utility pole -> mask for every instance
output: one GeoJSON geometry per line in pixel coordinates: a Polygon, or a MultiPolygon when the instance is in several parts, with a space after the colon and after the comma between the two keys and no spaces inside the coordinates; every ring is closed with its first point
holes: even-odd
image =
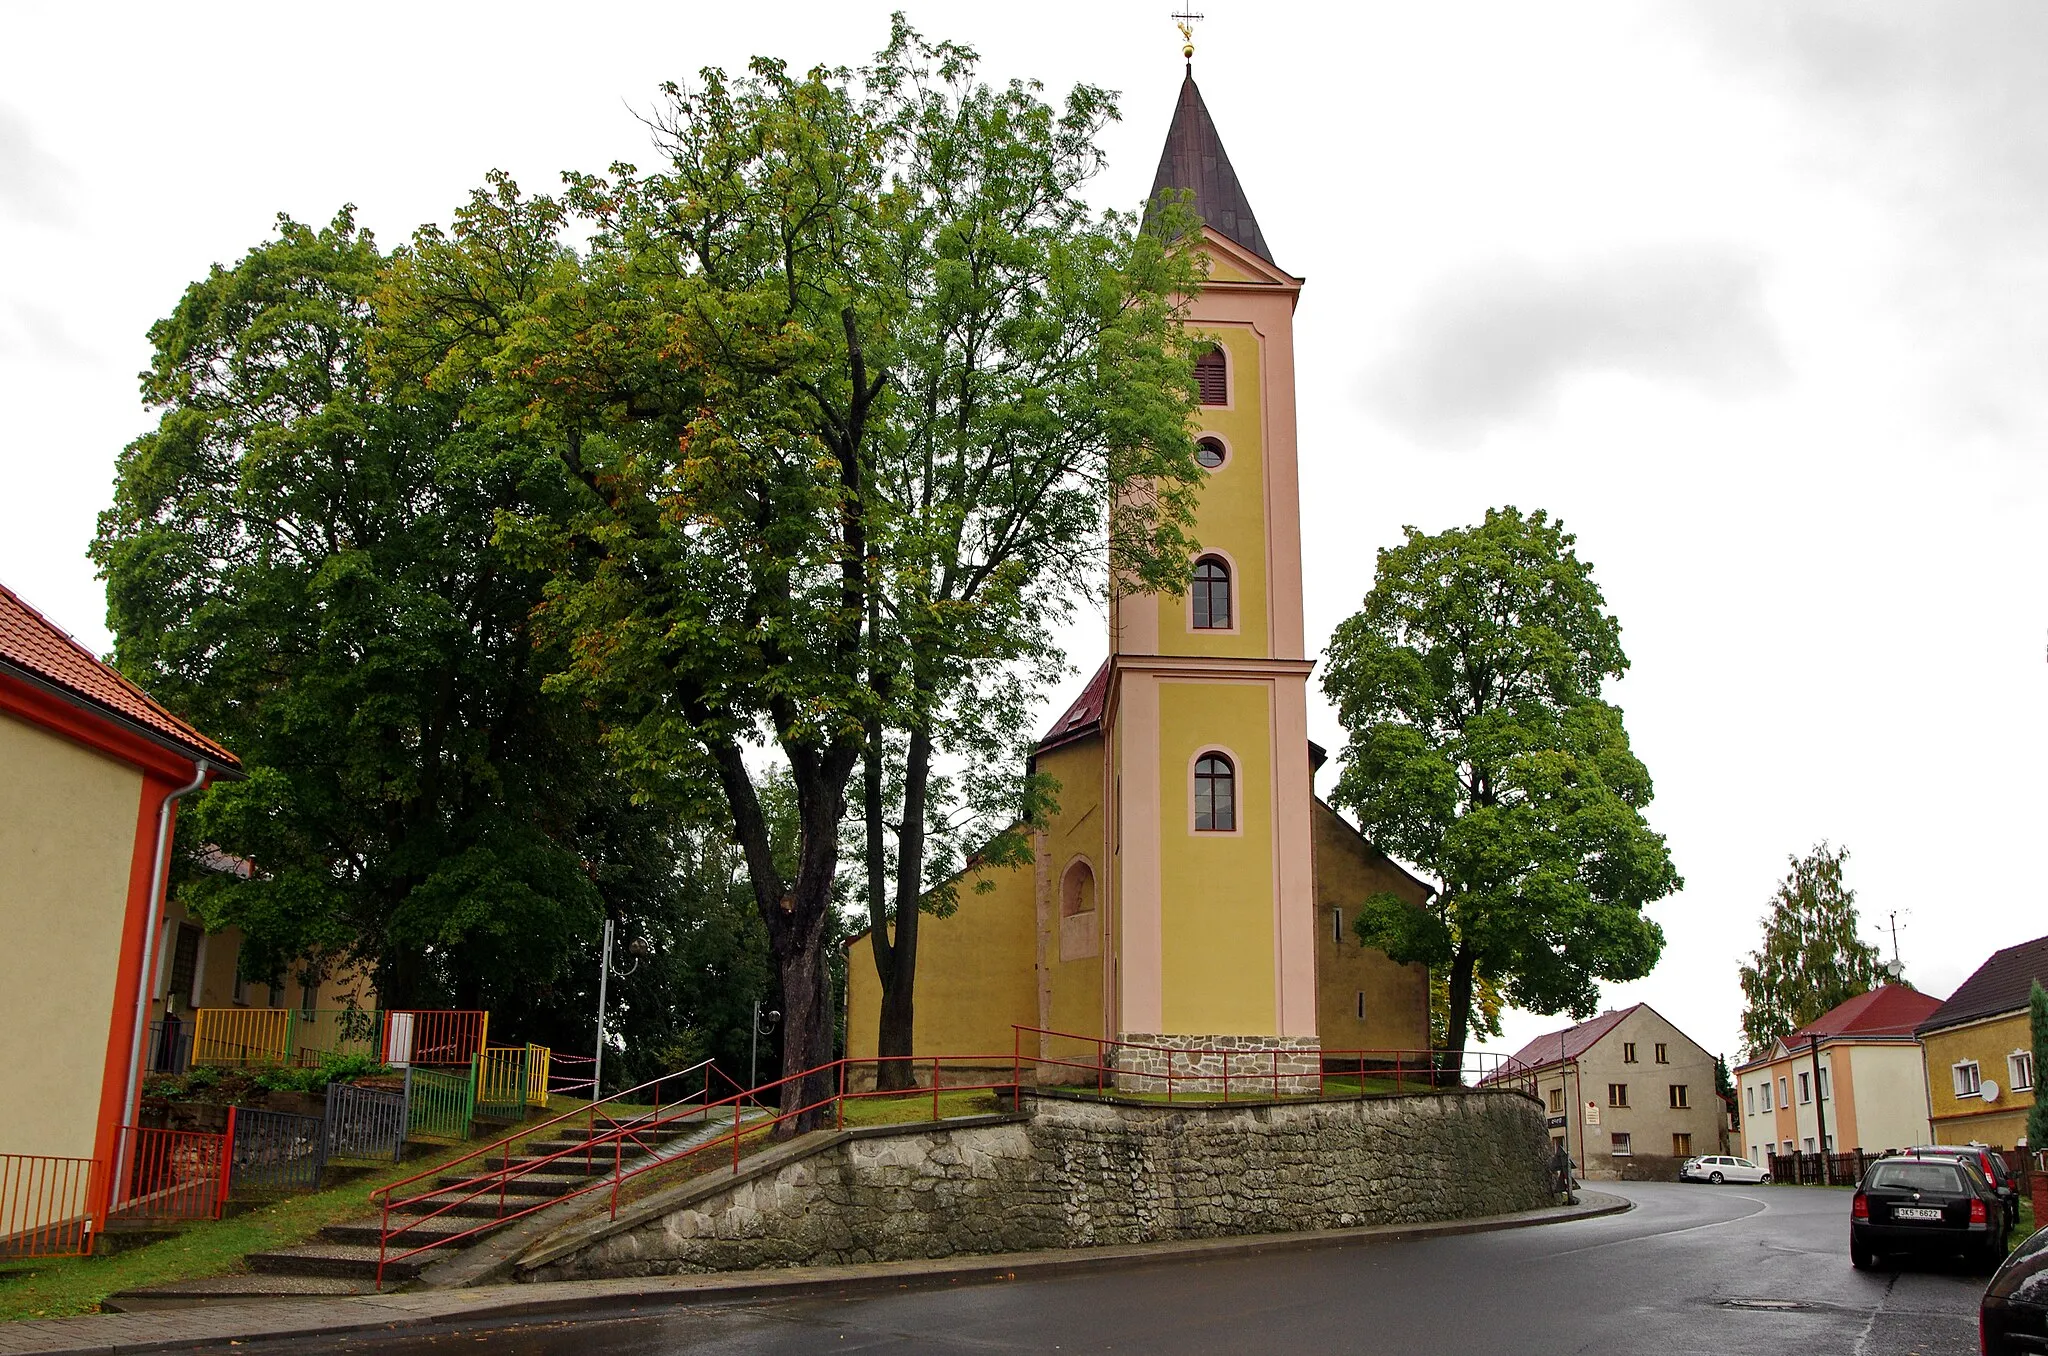
{"type": "Polygon", "coordinates": [[[607,993],[607,983],[611,967],[610,958],[613,941],[613,923],[608,915],[603,925],[597,1018],[595,1055],[590,1096],[593,1103],[601,1097],[601,1077],[605,1038],[605,1020],[607,993]]]}
{"type": "Polygon", "coordinates": [[[1822,1156],[1823,1178],[1825,1184],[1832,1185],[1832,1170],[1831,1157],[1828,1152],[1822,1074],[1818,1058],[1819,1034],[1809,1034],[1809,1049],[1814,1087],[1813,1091],[1818,1130],[1818,1146],[1822,1156]]]}

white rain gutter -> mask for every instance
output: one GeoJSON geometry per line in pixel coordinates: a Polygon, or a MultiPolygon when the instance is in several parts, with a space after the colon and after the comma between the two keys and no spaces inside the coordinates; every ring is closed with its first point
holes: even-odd
{"type": "MultiPolygon", "coordinates": [[[[195,776],[190,783],[169,793],[160,804],[149,894],[150,902],[143,939],[142,961],[135,1001],[135,1014],[121,1127],[134,1125],[139,1089],[143,1042],[147,1025],[147,1006],[153,986],[152,968],[156,958],[156,942],[164,900],[166,867],[173,805],[179,800],[202,787],[214,769],[205,757],[195,762],[195,776]]],[[[118,1195],[120,1183],[126,1180],[127,1137],[122,1136],[116,1146],[112,1201],[118,1195]]]]}

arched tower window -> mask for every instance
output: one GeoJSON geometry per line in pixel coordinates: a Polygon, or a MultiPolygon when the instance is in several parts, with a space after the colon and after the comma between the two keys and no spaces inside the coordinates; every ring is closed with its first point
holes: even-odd
{"type": "Polygon", "coordinates": [[[1235,768],[1228,756],[1214,752],[1202,755],[1194,765],[1195,831],[1234,832],[1237,827],[1235,779],[1235,768]]]}
{"type": "Polygon", "coordinates": [[[1220,558],[1212,555],[1200,558],[1194,568],[1192,584],[1192,628],[1197,629],[1229,630],[1232,625],[1231,578],[1229,566],[1220,558]]]}
{"type": "Polygon", "coordinates": [[[1195,446],[1197,462],[1205,468],[1213,470],[1221,467],[1227,458],[1227,452],[1220,439],[1212,436],[1198,439],[1195,446]]]}
{"type": "Polygon", "coordinates": [[[1221,348],[1213,345],[1196,358],[1195,371],[1200,405],[1206,406],[1223,406],[1228,404],[1228,379],[1226,359],[1221,348]]]}
{"type": "Polygon", "coordinates": [[[1091,868],[1086,861],[1077,859],[1070,866],[1064,875],[1061,886],[1060,913],[1062,918],[1069,918],[1080,914],[1093,912],[1095,908],[1095,884],[1091,868]]]}

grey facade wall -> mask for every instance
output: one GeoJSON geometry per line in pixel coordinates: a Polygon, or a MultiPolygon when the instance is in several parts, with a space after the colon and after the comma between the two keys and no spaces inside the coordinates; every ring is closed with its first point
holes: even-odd
{"type": "Polygon", "coordinates": [[[1454,1219],[1512,1212],[1550,1204],[1543,1115],[1534,1101],[1508,1093],[1462,1093],[1341,1103],[1303,1103],[1245,1107],[1135,1107],[1046,1099],[1027,1104],[1029,1120],[961,1127],[909,1127],[884,1137],[843,1139],[803,1159],[640,1220],[521,1276],[541,1280],[838,1264],[1454,1219]]]}

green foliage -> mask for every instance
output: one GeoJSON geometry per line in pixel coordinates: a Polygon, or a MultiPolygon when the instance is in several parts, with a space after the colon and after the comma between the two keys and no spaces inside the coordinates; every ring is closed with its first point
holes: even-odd
{"type": "Polygon", "coordinates": [[[1849,999],[1886,983],[1878,949],[1860,939],[1854,892],[1845,885],[1843,868],[1850,852],[1821,843],[1804,857],[1788,858],[1791,869],[1774,893],[1760,945],[1738,972],[1745,1003],[1742,1022],[1748,1057],[1756,1058],[1777,1040],[1849,999]]]}
{"type": "Polygon", "coordinates": [[[2031,985],[2029,1003],[2030,1032],[2034,1075],[2034,1095],[2027,1119],[2028,1145],[2037,1152],[2048,1147],[2048,1092],[2044,1092],[2044,1071],[2048,1071],[2048,992],[2037,978],[2031,985]]]}
{"type": "MultiPolygon", "coordinates": [[[[1474,979],[1469,1035],[1479,1039],[1498,1039],[1503,1033],[1500,1018],[1507,1004],[1497,985],[1483,976],[1474,979]]],[[[1444,1049],[1449,1047],[1451,1010],[1449,975],[1447,969],[1437,968],[1430,971],[1430,1039],[1432,1049],[1444,1049]]],[[[1395,900],[1407,915],[1428,918],[1428,914],[1417,910],[1403,901],[1395,900]]],[[[1360,928],[1354,924],[1362,937],[1386,935],[1377,929],[1360,928]]],[[[1381,920],[1381,927],[1393,920],[1389,918],[1381,920]]]]}
{"type": "Polygon", "coordinates": [[[1361,937],[1399,962],[1424,962],[1447,972],[1447,1048],[1463,1051],[1479,981],[1489,981],[1506,1002],[1536,1011],[1589,1015],[1598,1003],[1597,980],[1638,979],[1655,964],[1663,933],[1641,910],[1681,886],[1664,841],[1642,818],[1653,791],[1648,771],[1631,751],[1619,709],[1602,699],[1602,684],[1627,670],[1618,626],[1569,534],[1542,512],[1526,515],[1511,507],[1489,511],[1483,525],[1426,536],[1410,526],[1402,545],[1380,551],[1376,580],[1360,611],[1336,628],[1322,679],[1346,732],[1343,770],[1331,799],[1357,813],[1362,830],[1380,847],[1438,877],[1443,886],[1420,911],[1387,897],[1367,902],[1358,924],[1361,937]]]}

